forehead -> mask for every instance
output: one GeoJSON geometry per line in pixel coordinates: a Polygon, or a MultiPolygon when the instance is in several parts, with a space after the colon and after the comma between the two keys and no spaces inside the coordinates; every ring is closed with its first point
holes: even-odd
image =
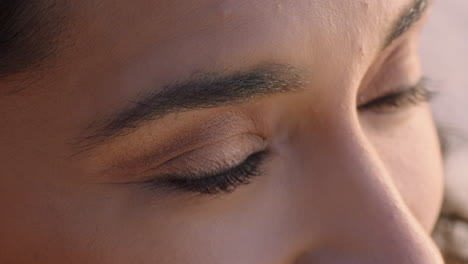
{"type": "Polygon", "coordinates": [[[102,0],[100,1],[85,1],[79,6],[75,6],[75,34],[78,53],[83,52],[81,58],[95,58],[91,53],[102,56],[109,55],[114,63],[142,60],[167,61],[177,62],[179,70],[184,65],[201,70],[208,64],[215,68],[225,68],[239,63],[248,64],[273,58],[280,60],[290,60],[303,54],[314,57],[321,54],[334,55],[338,58],[351,49],[371,51],[381,41],[390,25],[400,12],[412,0],[339,0],[335,1],[309,0],[284,1],[278,0],[157,0],[139,0],[135,1],[115,0],[102,0]]]}

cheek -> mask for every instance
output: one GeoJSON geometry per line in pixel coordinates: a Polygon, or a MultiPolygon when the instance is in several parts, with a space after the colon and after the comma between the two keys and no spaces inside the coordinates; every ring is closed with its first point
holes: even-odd
{"type": "Polygon", "coordinates": [[[398,120],[398,125],[387,126],[383,129],[370,128],[369,124],[365,125],[368,136],[375,147],[387,169],[391,175],[396,186],[405,202],[413,214],[427,232],[431,232],[437,219],[441,205],[443,196],[443,169],[440,148],[435,127],[428,107],[425,106],[407,110],[411,113],[402,120],[398,120]]]}

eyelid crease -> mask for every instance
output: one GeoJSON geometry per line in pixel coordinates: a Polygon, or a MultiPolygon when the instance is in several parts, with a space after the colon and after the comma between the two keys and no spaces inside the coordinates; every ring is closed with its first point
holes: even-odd
{"type": "Polygon", "coordinates": [[[362,105],[380,96],[385,93],[394,92],[398,92],[408,87],[403,86],[410,86],[412,82],[418,82],[418,80],[412,78],[413,73],[419,75],[421,72],[413,72],[416,68],[408,61],[415,59],[414,55],[416,55],[414,35],[405,35],[395,41],[378,56],[374,60],[361,82],[358,92],[357,104],[362,105]]]}
{"type": "Polygon", "coordinates": [[[227,166],[231,166],[242,158],[254,152],[265,150],[267,145],[265,138],[256,134],[248,134],[242,133],[226,137],[214,142],[208,143],[189,150],[185,150],[165,161],[159,164],[151,163],[141,168],[134,169],[132,168],[114,168],[113,182],[118,183],[130,183],[138,181],[144,181],[153,178],[157,175],[173,174],[174,171],[183,171],[197,172],[202,171],[202,168],[206,166],[223,168],[227,166]],[[119,170],[127,171],[118,176],[119,170]],[[210,156],[211,161],[207,160],[210,156]]]}
{"type": "Polygon", "coordinates": [[[157,164],[161,164],[173,158],[193,150],[236,136],[243,134],[248,134],[262,138],[264,137],[261,122],[255,121],[253,117],[243,111],[231,110],[227,109],[222,113],[207,113],[191,115],[187,118],[180,116],[176,122],[171,122],[175,126],[167,125],[161,129],[159,125],[153,126],[141,131],[111,146],[113,148],[103,148],[95,155],[100,156],[106,159],[100,161],[100,174],[112,180],[123,178],[128,178],[128,174],[140,173],[144,169],[157,164]]]}
{"type": "Polygon", "coordinates": [[[251,134],[239,134],[204,146],[193,150],[188,151],[171,159],[156,167],[150,168],[144,172],[149,175],[151,171],[158,170],[160,175],[169,174],[174,174],[173,171],[188,171],[192,174],[201,174],[205,171],[204,168],[209,167],[220,170],[226,167],[231,167],[239,163],[239,160],[248,156],[253,153],[263,151],[267,148],[267,144],[265,138],[251,134]]]}
{"type": "Polygon", "coordinates": [[[260,176],[262,173],[260,169],[268,154],[268,150],[263,150],[250,155],[242,161],[235,165],[230,166],[227,168],[221,168],[217,171],[211,172],[203,172],[196,175],[189,176],[187,175],[167,175],[157,179],[151,179],[141,183],[154,188],[169,188],[173,190],[179,190],[211,195],[222,194],[227,194],[232,192],[241,185],[246,185],[250,183],[254,177],[260,176]]]}

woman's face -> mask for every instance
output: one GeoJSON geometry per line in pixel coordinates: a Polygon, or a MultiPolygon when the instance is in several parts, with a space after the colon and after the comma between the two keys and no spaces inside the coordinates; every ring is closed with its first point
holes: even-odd
{"type": "Polygon", "coordinates": [[[56,54],[42,70],[19,74],[1,82],[0,176],[0,263],[224,263],[263,264],[282,263],[442,263],[429,237],[438,215],[442,194],[441,158],[435,128],[428,105],[418,55],[418,36],[430,7],[426,0],[349,0],[331,1],[309,0],[284,1],[276,0],[142,0],[134,1],[101,0],[69,5],[64,33],[66,40],[58,45],[56,54]]]}

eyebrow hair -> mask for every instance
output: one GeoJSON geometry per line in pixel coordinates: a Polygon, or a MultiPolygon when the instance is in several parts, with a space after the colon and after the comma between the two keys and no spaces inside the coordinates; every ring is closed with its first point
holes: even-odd
{"type": "Polygon", "coordinates": [[[265,64],[248,70],[229,74],[215,73],[203,73],[193,74],[190,78],[167,85],[157,91],[144,96],[137,101],[131,102],[131,106],[110,117],[108,120],[92,122],[88,128],[94,131],[94,134],[73,141],[73,145],[81,145],[88,149],[105,142],[109,139],[131,133],[149,121],[158,120],[170,114],[184,112],[242,104],[257,98],[282,93],[293,93],[298,91],[306,84],[297,69],[289,65],[273,64],[265,64]]]}
{"type": "Polygon", "coordinates": [[[402,13],[391,28],[390,33],[386,39],[385,43],[385,47],[389,46],[392,42],[399,38],[399,37],[405,33],[417,22],[421,19],[425,12],[428,8],[431,0],[413,0],[412,2],[402,13]]]}

